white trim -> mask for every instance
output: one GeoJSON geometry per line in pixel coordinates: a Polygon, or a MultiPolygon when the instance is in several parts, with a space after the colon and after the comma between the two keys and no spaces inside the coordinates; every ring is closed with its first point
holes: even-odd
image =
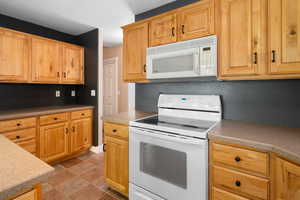
{"type": "MultiPolygon", "coordinates": [[[[115,113],[118,113],[119,111],[119,105],[118,107],[119,101],[119,82],[118,78],[119,80],[118,74],[119,76],[119,72],[118,67],[119,69],[118,57],[112,57],[114,58],[104,59],[103,64],[103,69],[105,65],[110,64],[114,64],[115,66],[115,83],[116,81],[115,88],[115,106],[114,104],[115,108],[115,113]]],[[[104,95],[103,96],[104,98],[104,95]]]]}
{"type": "Polygon", "coordinates": [[[95,153],[98,154],[103,152],[103,144],[102,144],[98,146],[92,146],[90,149],[90,151],[95,153]]]}
{"type": "Polygon", "coordinates": [[[128,83],[128,110],[129,112],[133,110],[135,110],[135,83],[128,83]]]}
{"type": "Polygon", "coordinates": [[[98,48],[99,53],[99,57],[98,80],[98,145],[102,145],[103,141],[102,142],[103,134],[103,122],[101,118],[102,118],[103,114],[103,29],[99,28],[99,50],[98,48]]]}

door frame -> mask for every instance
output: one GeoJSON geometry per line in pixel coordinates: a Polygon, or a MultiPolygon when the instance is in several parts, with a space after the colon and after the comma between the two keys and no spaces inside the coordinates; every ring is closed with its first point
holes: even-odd
{"type": "MultiPolygon", "coordinates": [[[[104,59],[103,62],[103,77],[104,75],[104,71],[105,65],[110,64],[115,64],[115,73],[116,71],[115,76],[116,83],[115,94],[116,96],[114,104],[116,113],[118,113],[119,109],[119,105],[118,107],[119,101],[119,79],[118,81],[119,77],[119,68],[118,70],[119,66],[119,61],[118,57],[111,57],[113,58],[104,59]]],[[[104,77],[103,79],[103,84],[104,82],[104,77]]],[[[103,99],[104,97],[104,92],[103,94],[103,99]]],[[[104,99],[103,101],[103,106],[104,104],[104,99]]]]}

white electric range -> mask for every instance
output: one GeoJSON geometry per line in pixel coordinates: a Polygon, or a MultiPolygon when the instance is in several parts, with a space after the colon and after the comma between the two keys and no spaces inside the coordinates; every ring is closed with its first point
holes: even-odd
{"type": "Polygon", "coordinates": [[[130,200],[208,200],[208,144],[207,133],[222,119],[222,113],[220,96],[196,95],[160,95],[158,103],[158,115],[152,116],[135,121],[130,122],[129,151],[129,178],[130,176],[129,196],[130,200]]]}

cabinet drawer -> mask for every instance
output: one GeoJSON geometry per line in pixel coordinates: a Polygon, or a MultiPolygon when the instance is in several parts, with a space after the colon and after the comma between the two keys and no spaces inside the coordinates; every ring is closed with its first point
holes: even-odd
{"type": "Polygon", "coordinates": [[[216,186],[222,187],[233,191],[237,191],[243,194],[245,194],[267,200],[268,199],[269,181],[266,179],[249,175],[224,168],[215,166],[214,165],[212,170],[213,178],[213,185],[216,186]]]}
{"type": "Polygon", "coordinates": [[[35,188],[34,190],[33,190],[22,195],[12,200],[37,200],[37,192],[35,188]]]}
{"type": "Polygon", "coordinates": [[[0,132],[12,131],[15,130],[34,127],[36,126],[36,118],[25,118],[23,119],[19,119],[3,121],[0,121],[0,132]]]}
{"type": "Polygon", "coordinates": [[[16,142],[16,144],[17,144],[26,150],[31,153],[36,153],[36,140],[34,139],[31,140],[19,142],[16,142]]]}
{"type": "Polygon", "coordinates": [[[263,153],[234,147],[213,143],[212,146],[212,158],[213,162],[218,162],[224,164],[225,164],[238,168],[258,173],[262,174],[266,176],[268,175],[268,164],[269,158],[267,153],[263,153]]]}
{"type": "Polygon", "coordinates": [[[46,125],[50,124],[63,122],[68,120],[68,113],[56,113],[58,114],[54,114],[42,116],[40,118],[40,125],[46,125]]]}
{"type": "Polygon", "coordinates": [[[129,130],[128,126],[121,125],[112,123],[104,123],[104,132],[106,136],[117,137],[126,139],[128,138],[129,130]]]}
{"type": "Polygon", "coordinates": [[[13,141],[16,143],[28,140],[35,139],[36,135],[36,128],[29,128],[31,129],[27,129],[16,131],[5,133],[3,133],[4,136],[13,141]]]}
{"type": "Polygon", "coordinates": [[[81,111],[76,111],[71,113],[71,117],[72,121],[73,119],[77,119],[87,117],[91,117],[92,115],[92,110],[79,110],[81,111]]]}
{"type": "Polygon", "coordinates": [[[214,187],[212,190],[212,200],[250,200],[250,199],[242,197],[220,189],[214,187]]]}

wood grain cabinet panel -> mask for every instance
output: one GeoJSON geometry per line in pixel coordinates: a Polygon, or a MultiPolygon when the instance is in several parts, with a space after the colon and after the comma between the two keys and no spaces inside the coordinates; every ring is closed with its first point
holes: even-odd
{"type": "Polygon", "coordinates": [[[123,77],[124,81],[131,82],[142,82],[146,80],[146,50],[148,47],[148,22],[140,23],[124,27],[123,32],[124,33],[123,38],[123,77]]]}
{"type": "Polygon", "coordinates": [[[266,0],[223,0],[217,2],[220,19],[218,24],[219,32],[219,61],[220,63],[219,68],[220,78],[228,76],[237,76],[239,77],[263,74],[265,70],[265,60],[266,38],[266,0]]]}
{"type": "Polygon", "coordinates": [[[269,14],[268,18],[269,22],[269,44],[270,48],[268,52],[269,56],[269,73],[276,75],[287,75],[300,74],[300,1],[288,0],[269,0],[269,14]]]}
{"type": "Polygon", "coordinates": [[[68,120],[68,115],[69,117],[68,113],[56,113],[58,114],[54,114],[41,116],[39,122],[40,120],[40,125],[46,125],[56,123],[64,122],[68,120]]]}
{"type": "Polygon", "coordinates": [[[30,38],[25,34],[20,33],[15,31],[11,31],[6,29],[0,28],[0,82],[26,82],[28,81],[30,62],[30,38]]]}
{"type": "Polygon", "coordinates": [[[300,166],[278,158],[276,160],[276,189],[275,187],[276,200],[299,200],[300,198],[300,166]]]}
{"type": "Polygon", "coordinates": [[[68,123],[59,123],[57,124],[42,126],[40,129],[40,148],[41,157],[43,160],[47,162],[51,162],[64,157],[68,155],[69,153],[69,127],[68,123]]]}
{"type": "Polygon", "coordinates": [[[84,118],[88,117],[92,117],[93,111],[91,110],[78,110],[80,111],[76,111],[71,113],[71,119],[73,119],[71,120],[84,118]]]}
{"type": "Polygon", "coordinates": [[[4,132],[16,130],[20,130],[21,129],[35,127],[36,125],[36,118],[25,118],[21,119],[17,119],[9,120],[0,121],[0,132],[4,132]]]}
{"type": "Polygon", "coordinates": [[[60,83],[61,81],[61,61],[62,49],[60,43],[51,40],[40,38],[32,38],[32,82],[43,83],[60,83]]]}
{"type": "Polygon", "coordinates": [[[62,74],[62,83],[79,84],[83,84],[84,82],[84,50],[82,47],[74,45],[67,44],[63,44],[63,59],[62,74]]]}
{"type": "Polygon", "coordinates": [[[177,17],[176,13],[172,13],[164,16],[160,16],[150,21],[149,26],[149,34],[150,46],[155,46],[176,42],[177,40],[177,17]]]}
{"type": "Polygon", "coordinates": [[[129,134],[129,130],[128,126],[126,126],[119,124],[105,122],[104,125],[104,132],[106,136],[108,136],[120,138],[127,139],[128,141],[129,134]]]}
{"type": "Polygon", "coordinates": [[[19,197],[12,199],[15,200],[40,200],[42,199],[38,198],[38,194],[36,189],[35,189],[31,191],[19,196],[19,197]]]}
{"type": "Polygon", "coordinates": [[[105,167],[105,179],[106,183],[110,185],[113,189],[115,189],[123,194],[127,196],[128,194],[128,183],[129,185],[128,176],[128,170],[129,172],[128,163],[128,141],[111,137],[106,136],[104,140],[105,142],[105,150],[104,154],[105,164],[104,169],[105,167]]]}
{"type": "Polygon", "coordinates": [[[214,188],[213,187],[212,192],[211,196],[212,194],[211,200],[250,200],[250,199],[239,196],[235,194],[233,194],[229,192],[216,188],[214,188]]]}
{"type": "Polygon", "coordinates": [[[84,118],[86,119],[82,119],[76,120],[71,122],[71,129],[72,129],[71,137],[72,145],[71,143],[72,149],[72,153],[81,151],[91,146],[92,128],[92,119],[90,118],[84,118]]]}
{"type": "Polygon", "coordinates": [[[188,40],[196,38],[198,38],[215,34],[215,13],[214,0],[202,0],[201,2],[187,6],[181,9],[177,12],[178,18],[178,31],[179,41],[188,40]]]}

